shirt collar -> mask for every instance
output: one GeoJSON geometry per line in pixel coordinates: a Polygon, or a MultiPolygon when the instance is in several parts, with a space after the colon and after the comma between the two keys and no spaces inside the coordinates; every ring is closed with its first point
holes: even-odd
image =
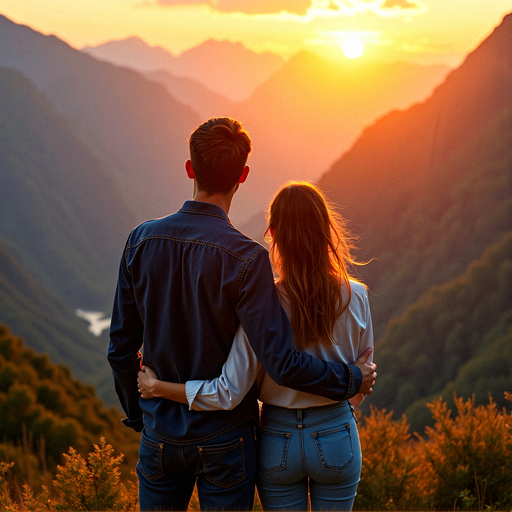
{"type": "Polygon", "coordinates": [[[207,215],[221,218],[229,222],[231,221],[225,211],[220,207],[211,203],[197,201],[191,200],[187,200],[183,205],[179,211],[181,213],[189,213],[203,215],[207,215]]]}

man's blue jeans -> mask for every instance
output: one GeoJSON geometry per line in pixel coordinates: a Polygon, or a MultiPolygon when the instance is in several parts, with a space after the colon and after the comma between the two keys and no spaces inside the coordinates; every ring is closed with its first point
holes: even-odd
{"type": "Polygon", "coordinates": [[[225,433],[196,444],[175,444],[162,442],[144,428],[142,433],[137,470],[139,481],[139,501],[141,510],[187,510],[196,481],[201,510],[252,510],[254,497],[256,460],[255,428],[253,422],[247,421],[225,433]]]}
{"type": "Polygon", "coordinates": [[[259,433],[259,451],[258,494],[264,510],[308,511],[308,493],[311,501],[311,510],[351,510],[356,493],[361,471],[361,451],[356,423],[351,406],[345,401],[339,403],[325,406],[302,409],[290,409],[264,404],[262,410],[259,433]]]}

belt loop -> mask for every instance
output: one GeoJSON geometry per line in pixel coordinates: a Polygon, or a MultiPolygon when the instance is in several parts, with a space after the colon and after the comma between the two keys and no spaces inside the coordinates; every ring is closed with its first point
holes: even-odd
{"type": "Polygon", "coordinates": [[[347,400],[348,405],[350,409],[352,416],[354,418],[356,425],[358,422],[357,418],[356,416],[354,407],[351,402],[350,400],[347,400]]]}
{"type": "Polygon", "coordinates": [[[297,416],[298,424],[298,428],[302,428],[303,424],[303,411],[300,407],[298,410],[297,408],[297,416]]]}

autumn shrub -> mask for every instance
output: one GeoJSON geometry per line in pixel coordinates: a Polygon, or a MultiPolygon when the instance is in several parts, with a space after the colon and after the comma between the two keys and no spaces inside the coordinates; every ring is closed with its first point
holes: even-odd
{"type": "Polygon", "coordinates": [[[417,508],[421,500],[413,485],[417,463],[416,458],[417,444],[409,432],[409,426],[405,416],[399,421],[391,421],[392,412],[388,413],[384,410],[377,410],[371,406],[369,415],[363,418],[363,424],[359,430],[363,458],[361,480],[358,487],[358,492],[355,502],[354,508],[361,510],[388,510],[417,508]]]}
{"type": "MultiPolygon", "coordinates": [[[[490,397],[489,405],[475,407],[475,397],[464,402],[462,398],[454,397],[457,415],[452,417],[452,412],[441,399],[428,405],[435,420],[435,425],[426,429],[427,438],[422,444],[417,457],[423,467],[421,479],[417,482],[418,488],[429,503],[429,507],[438,510],[471,508],[479,510],[488,509],[510,510],[512,506],[512,415],[504,409],[500,411],[490,397]]],[[[512,395],[506,394],[509,400],[512,395]]]]}
{"type": "MultiPolygon", "coordinates": [[[[361,418],[359,431],[363,456],[362,473],[354,510],[512,510],[512,414],[505,409],[499,409],[491,398],[487,406],[475,406],[475,399],[464,400],[454,396],[455,410],[451,410],[442,398],[428,405],[435,423],[433,427],[427,427],[424,436],[412,435],[405,415],[398,421],[392,420],[392,413],[371,407],[368,415],[361,418]]],[[[122,481],[120,467],[123,455],[114,455],[114,449],[103,437],[86,459],[72,447],[63,457],[63,464],[57,466],[54,479],[48,474],[47,483],[38,494],[26,483],[20,491],[14,477],[13,463],[0,462],[0,510],[15,512],[19,510],[39,511],[120,510],[136,510],[138,505],[137,480],[133,473],[122,481]]],[[[3,458],[23,453],[23,448],[4,444],[3,458]]],[[[200,508],[196,489],[189,505],[191,512],[200,508]]],[[[254,510],[262,509],[256,499],[254,510]]],[[[512,394],[506,393],[506,398],[512,402],[512,394]]]]}
{"type": "Polygon", "coordinates": [[[57,465],[63,462],[62,454],[71,446],[86,457],[91,447],[102,436],[106,436],[116,450],[122,449],[125,456],[121,470],[127,478],[138,457],[138,434],[122,425],[119,411],[112,407],[108,409],[96,395],[94,388],[75,379],[68,367],[53,364],[46,354],[38,354],[32,349],[26,347],[22,339],[12,334],[6,326],[0,324],[0,443],[7,448],[2,450],[7,458],[0,458],[8,462],[16,462],[13,475],[20,489],[23,481],[39,491],[44,479],[39,478],[33,470],[29,475],[25,462],[15,453],[13,458],[8,458],[10,447],[16,447],[23,451],[22,455],[26,459],[30,454],[40,462],[39,473],[51,472],[50,480],[55,473],[57,465]]]}
{"type": "Polygon", "coordinates": [[[109,510],[136,510],[138,505],[137,481],[133,479],[127,482],[128,488],[120,481],[121,474],[119,468],[123,455],[114,456],[112,446],[106,443],[105,438],[101,437],[100,442],[85,460],[74,448],[70,448],[68,453],[64,455],[64,464],[57,466],[57,473],[53,483],[54,494],[44,485],[42,492],[35,496],[29,486],[24,486],[24,505],[29,511],[52,510],[64,510],[73,511],[92,510],[96,511],[109,510]]]}
{"type": "Polygon", "coordinates": [[[12,498],[9,484],[7,480],[7,474],[14,464],[12,463],[0,462],[0,510],[8,512],[16,512],[19,508],[15,501],[14,502],[12,498]]]}

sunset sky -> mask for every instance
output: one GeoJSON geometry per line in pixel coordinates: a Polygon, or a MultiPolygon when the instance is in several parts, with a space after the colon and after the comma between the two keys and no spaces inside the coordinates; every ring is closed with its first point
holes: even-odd
{"type": "Polygon", "coordinates": [[[365,49],[361,58],[389,61],[405,60],[423,64],[440,63],[455,66],[488,35],[507,13],[512,12],[512,0],[199,0],[0,0],[0,13],[18,23],[26,24],[46,34],[54,34],[78,48],[136,35],[151,45],[159,45],[176,55],[211,38],[240,42],[256,52],[271,51],[287,58],[301,50],[307,49],[331,58],[344,58],[341,46],[346,36],[354,32],[362,39],[365,49]]]}

